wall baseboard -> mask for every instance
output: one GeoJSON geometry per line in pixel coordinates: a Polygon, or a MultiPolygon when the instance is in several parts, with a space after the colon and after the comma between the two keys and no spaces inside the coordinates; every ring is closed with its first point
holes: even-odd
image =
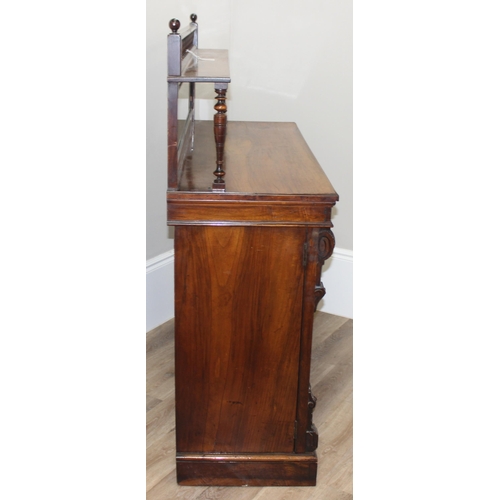
{"type": "Polygon", "coordinates": [[[149,331],[174,317],[174,251],[173,249],[146,261],[146,331],[149,331]]]}
{"type": "MultiPolygon", "coordinates": [[[[146,261],[146,331],[149,331],[174,317],[174,249],[146,261]]],[[[352,250],[335,249],[332,258],[328,260],[323,268],[322,280],[327,292],[325,296],[318,305],[318,310],[344,317],[353,318],[353,254],[352,250]]]]}
{"type": "Polygon", "coordinates": [[[318,310],[328,313],[348,318],[353,318],[353,251],[339,248],[335,248],[333,255],[325,264],[322,270],[322,281],[327,293],[318,305],[318,310]]]}

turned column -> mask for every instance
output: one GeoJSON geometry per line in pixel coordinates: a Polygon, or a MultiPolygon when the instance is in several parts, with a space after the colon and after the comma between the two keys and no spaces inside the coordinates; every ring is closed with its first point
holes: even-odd
{"type": "Polygon", "coordinates": [[[214,115],[214,132],[216,147],[216,169],[213,173],[216,177],[212,185],[212,191],[225,191],[225,182],[224,178],[225,172],[223,168],[224,158],[224,149],[226,133],[227,118],[226,114],[227,110],[226,101],[227,84],[216,84],[215,89],[217,102],[213,108],[218,112],[214,115]]]}

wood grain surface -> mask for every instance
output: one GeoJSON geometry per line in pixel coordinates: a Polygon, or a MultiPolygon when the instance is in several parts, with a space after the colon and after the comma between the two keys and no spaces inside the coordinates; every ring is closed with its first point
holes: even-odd
{"type": "Polygon", "coordinates": [[[147,446],[147,457],[146,472],[148,500],[191,499],[283,500],[288,499],[352,500],[352,320],[318,312],[315,316],[311,366],[311,387],[318,400],[314,415],[314,420],[319,432],[317,485],[313,487],[225,487],[179,486],[176,479],[174,397],[174,320],[169,321],[147,334],[147,426],[146,430],[147,446]]]}
{"type": "Polygon", "coordinates": [[[293,453],[297,399],[303,284],[303,250],[305,230],[301,228],[233,227],[194,227],[176,227],[175,239],[176,313],[176,386],[177,448],[179,452],[224,453],[289,453],[293,453]]]}
{"type": "MultiPolygon", "coordinates": [[[[241,122],[229,120],[227,126],[224,169],[225,171],[226,193],[212,194],[213,198],[221,200],[231,193],[287,195],[309,195],[311,199],[327,197],[328,201],[338,201],[338,196],[301,134],[295,123],[275,122],[241,122]]],[[[195,121],[195,146],[192,155],[187,157],[178,191],[169,192],[169,196],[173,199],[183,196],[182,191],[210,192],[213,179],[213,172],[216,159],[212,121],[195,121]]]]}

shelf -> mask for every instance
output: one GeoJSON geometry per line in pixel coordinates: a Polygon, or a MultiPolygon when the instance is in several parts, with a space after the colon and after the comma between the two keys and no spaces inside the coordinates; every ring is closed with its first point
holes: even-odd
{"type": "Polygon", "coordinates": [[[224,83],[230,83],[228,56],[228,50],[218,49],[193,49],[192,52],[201,59],[196,60],[195,56],[189,54],[188,66],[185,69],[183,63],[183,70],[181,76],[168,76],[168,82],[173,82],[224,83]]]}
{"type": "Polygon", "coordinates": [[[338,196],[301,134],[295,123],[277,122],[244,122],[232,121],[228,122],[225,149],[226,192],[219,195],[211,192],[212,174],[216,161],[213,133],[213,121],[195,121],[195,142],[194,151],[188,153],[178,191],[169,191],[169,197],[182,196],[182,193],[192,193],[197,192],[205,198],[229,199],[232,194],[255,196],[294,196],[301,195],[337,201],[338,196]]]}
{"type": "Polygon", "coordinates": [[[251,225],[258,221],[259,225],[331,227],[331,208],[339,198],[294,123],[248,122],[228,122],[225,152],[226,192],[214,192],[211,188],[215,158],[213,142],[213,124],[209,121],[194,122],[196,139],[194,150],[187,156],[178,188],[167,193],[168,225],[185,225],[197,221],[197,225],[251,225]]]}

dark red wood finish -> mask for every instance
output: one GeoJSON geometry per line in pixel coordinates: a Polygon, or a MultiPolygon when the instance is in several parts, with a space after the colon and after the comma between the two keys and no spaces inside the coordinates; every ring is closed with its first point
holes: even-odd
{"type": "Polygon", "coordinates": [[[214,83],[217,96],[217,101],[215,108],[217,112],[214,117],[214,126],[215,148],[217,159],[215,174],[216,178],[213,182],[213,190],[223,192],[225,188],[223,164],[226,127],[226,92],[230,81],[227,50],[198,49],[198,27],[196,14],[192,14],[190,24],[184,29],[179,31],[181,24],[179,20],[173,19],[168,23],[172,32],[168,36],[168,147],[168,166],[167,185],[169,190],[176,190],[184,167],[188,147],[192,149],[194,141],[194,100],[196,83],[214,83]],[[189,84],[189,114],[186,120],[187,126],[182,135],[179,128],[178,105],[179,86],[184,83],[189,84]]]}
{"type": "Polygon", "coordinates": [[[233,455],[213,455],[195,456],[187,454],[178,455],[177,470],[177,479],[179,484],[184,485],[244,486],[314,486],[317,470],[317,461],[315,453],[300,455],[257,455],[249,456],[233,455]]]}
{"type": "Polygon", "coordinates": [[[183,485],[257,486],[312,486],[316,484],[318,434],[313,422],[313,411],[316,404],[309,382],[313,318],[317,304],[325,292],[321,279],[321,267],[333,250],[331,210],[338,196],[294,123],[226,122],[226,92],[228,81],[227,51],[197,50],[197,18],[192,16],[192,23],[187,32],[177,34],[178,22],[173,21],[169,43],[184,55],[189,45],[197,55],[216,61],[195,61],[189,53],[169,68],[169,158],[167,204],[168,225],[175,226],[175,360],[177,481],[183,485]],[[218,101],[213,122],[194,122],[194,82],[214,82],[218,101]],[[190,83],[190,124],[180,146],[177,111],[178,84],[190,83]],[[184,141],[194,133],[194,146],[184,141]]]}
{"type": "Polygon", "coordinates": [[[181,397],[187,389],[190,396],[177,398],[176,407],[177,450],[182,452],[219,453],[293,453],[298,387],[303,285],[303,248],[305,231],[301,228],[181,226],[175,232],[176,310],[176,391],[181,397]]]}
{"type": "Polygon", "coordinates": [[[212,180],[206,167],[214,158],[209,122],[196,125],[197,138],[194,153],[188,157],[179,190],[167,192],[169,224],[175,226],[176,404],[177,465],[179,483],[193,485],[315,485],[317,462],[315,451],[318,439],[312,413],[316,402],[309,385],[313,315],[323,288],[320,280],[321,266],[333,250],[331,210],[338,197],[293,123],[228,123],[226,167],[228,179],[224,193],[199,188],[212,180]],[[285,175],[289,167],[301,169],[285,175]]]}
{"type": "Polygon", "coordinates": [[[226,136],[227,120],[226,111],[227,113],[226,98],[226,93],[227,89],[223,88],[216,88],[216,91],[218,100],[215,106],[217,112],[214,116],[214,132],[216,147],[216,169],[213,173],[216,177],[212,185],[212,191],[225,191],[225,184],[224,177],[225,173],[223,169],[225,140],[226,136]]]}

